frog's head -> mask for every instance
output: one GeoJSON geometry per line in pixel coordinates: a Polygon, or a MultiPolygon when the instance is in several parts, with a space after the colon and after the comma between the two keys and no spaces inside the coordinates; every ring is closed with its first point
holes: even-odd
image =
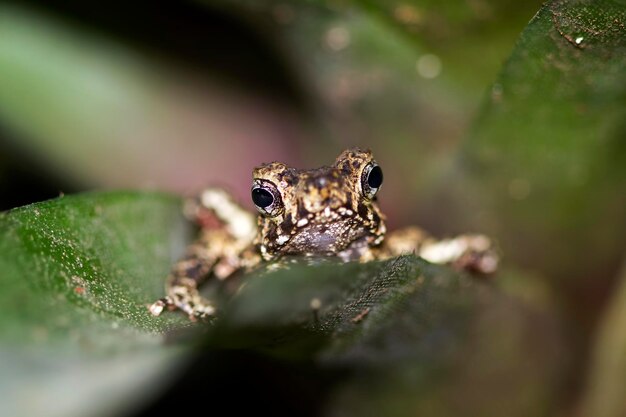
{"type": "Polygon", "coordinates": [[[355,148],[342,151],[333,165],[309,170],[299,170],[278,162],[269,163],[255,168],[253,174],[252,199],[259,212],[260,246],[265,258],[270,259],[283,254],[314,256],[338,255],[347,258],[357,257],[358,253],[350,248],[376,245],[382,241],[385,229],[382,215],[376,202],[376,196],[382,184],[383,175],[371,152],[355,148]]]}

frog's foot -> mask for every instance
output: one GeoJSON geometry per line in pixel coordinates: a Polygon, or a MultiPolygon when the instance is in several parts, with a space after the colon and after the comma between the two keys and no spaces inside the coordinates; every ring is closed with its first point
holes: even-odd
{"type": "Polygon", "coordinates": [[[488,275],[496,272],[499,262],[499,256],[492,246],[485,248],[481,245],[475,247],[470,243],[467,249],[453,264],[454,267],[477,274],[488,275]]]}
{"type": "Polygon", "coordinates": [[[150,313],[155,316],[159,316],[164,309],[173,310],[177,309],[181,310],[187,314],[191,320],[203,320],[214,316],[216,311],[215,307],[207,300],[201,296],[195,288],[183,285],[174,285],[168,288],[168,296],[158,300],[149,306],[150,313]]]}
{"type": "Polygon", "coordinates": [[[173,306],[173,302],[170,297],[164,297],[154,302],[154,303],[148,306],[148,309],[151,314],[156,317],[160,316],[164,309],[169,308],[173,306]]]}
{"type": "Polygon", "coordinates": [[[487,237],[483,235],[478,234],[476,235],[462,235],[454,238],[437,241],[426,241],[420,250],[419,255],[430,262],[437,263],[445,263],[453,265],[457,269],[464,270],[480,274],[491,274],[496,271],[499,261],[498,255],[491,240],[487,237]]]}

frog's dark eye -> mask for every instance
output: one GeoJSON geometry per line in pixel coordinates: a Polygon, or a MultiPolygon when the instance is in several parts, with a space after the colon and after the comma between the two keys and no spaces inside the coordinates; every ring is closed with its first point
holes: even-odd
{"type": "Polygon", "coordinates": [[[253,202],[257,208],[262,214],[275,215],[282,206],[282,202],[278,191],[274,185],[268,182],[254,182],[251,192],[251,197],[253,202]]]}
{"type": "Polygon", "coordinates": [[[371,169],[367,178],[367,182],[370,188],[374,189],[378,189],[382,184],[383,180],[383,175],[381,167],[377,165],[371,169]]]}
{"type": "Polygon", "coordinates": [[[272,194],[268,191],[262,188],[256,188],[252,190],[252,199],[255,205],[260,208],[264,209],[270,206],[274,202],[274,198],[272,194]]]}
{"type": "Polygon", "coordinates": [[[381,186],[383,182],[383,173],[381,168],[374,162],[366,167],[363,172],[362,177],[362,187],[364,195],[369,199],[373,199],[381,186]]]}

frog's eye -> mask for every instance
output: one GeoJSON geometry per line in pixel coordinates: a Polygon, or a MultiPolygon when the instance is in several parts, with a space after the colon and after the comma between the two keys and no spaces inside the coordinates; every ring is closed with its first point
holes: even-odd
{"type": "Polygon", "coordinates": [[[252,188],[251,195],[253,203],[262,214],[275,215],[282,205],[280,195],[278,191],[274,185],[270,183],[255,183],[252,188]]]}
{"type": "Polygon", "coordinates": [[[274,202],[274,198],[272,194],[268,191],[264,189],[259,187],[252,190],[252,199],[255,205],[260,208],[264,209],[270,206],[274,202]]]}
{"type": "Polygon", "coordinates": [[[383,174],[382,170],[379,165],[374,162],[366,167],[363,172],[362,177],[362,189],[365,196],[370,199],[373,199],[381,186],[383,181],[383,174]]]}

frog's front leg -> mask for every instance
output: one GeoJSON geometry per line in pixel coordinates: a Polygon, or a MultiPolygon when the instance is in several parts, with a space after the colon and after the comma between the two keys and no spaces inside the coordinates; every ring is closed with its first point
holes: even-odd
{"type": "Polygon", "coordinates": [[[216,309],[199,294],[198,288],[208,277],[217,260],[216,254],[207,251],[207,247],[212,247],[215,235],[210,233],[202,233],[202,236],[189,247],[184,257],[177,261],[167,278],[165,290],[167,295],[154,303],[149,308],[150,312],[157,317],[165,308],[182,310],[192,319],[212,316],[216,309]]]}
{"type": "Polygon", "coordinates": [[[496,271],[499,259],[492,241],[486,236],[479,234],[467,234],[447,239],[437,240],[422,230],[416,227],[409,227],[391,233],[386,236],[380,249],[380,258],[385,259],[398,256],[404,254],[413,253],[433,263],[451,265],[456,268],[482,274],[489,274],[496,271]]]}
{"type": "Polygon", "coordinates": [[[204,318],[214,315],[215,309],[211,302],[200,295],[199,288],[206,279],[212,276],[222,280],[241,268],[250,268],[260,260],[260,256],[253,249],[253,242],[256,235],[256,226],[255,217],[237,204],[224,190],[213,188],[204,191],[199,198],[187,201],[185,205],[185,214],[201,226],[200,236],[187,250],[185,256],[174,265],[166,281],[166,296],[149,306],[151,314],[157,316],[166,308],[183,310],[192,319],[204,318]]]}

